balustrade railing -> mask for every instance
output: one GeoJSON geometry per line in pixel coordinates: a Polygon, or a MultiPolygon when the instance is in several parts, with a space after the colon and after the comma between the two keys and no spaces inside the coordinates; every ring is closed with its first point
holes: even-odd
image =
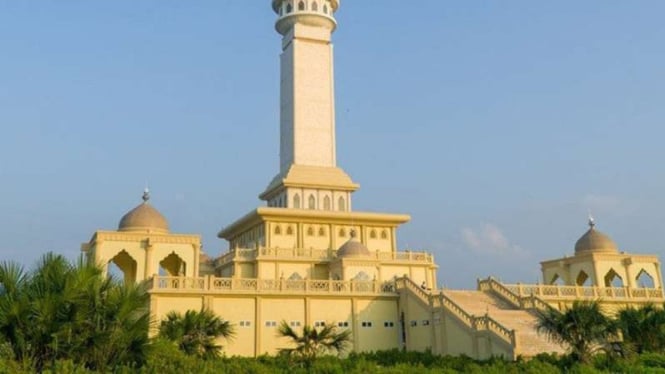
{"type": "Polygon", "coordinates": [[[343,294],[378,294],[395,295],[394,282],[380,282],[375,280],[365,281],[312,280],[264,279],[222,278],[210,276],[197,278],[179,277],[154,276],[149,284],[149,291],[154,292],[180,292],[231,293],[235,292],[301,294],[343,294]]]}
{"type": "MultiPolygon", "coordinates": [[[[234,260],[253,260],[261,257],[270,258],[296,258],[305,259],[332,260],[336,258],[336,251],[332,250],[309,249],[299,248],[261,248],[259,249],[235,249],[228,252],[215,260],[217,265],[222,265],[230,262],[234,260]]],[[[371,253],[372,257],[381,261],[408,261],[415,262],[434,263],[433,255],[426,252],[405,251],[401,252],[376,251],[371,253]]]]}

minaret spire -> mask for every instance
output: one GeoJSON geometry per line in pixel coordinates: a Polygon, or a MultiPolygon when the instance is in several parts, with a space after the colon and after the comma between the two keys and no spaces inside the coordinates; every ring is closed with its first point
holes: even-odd
{"type": "Polygon", "coordinates": [[[272,0],[272,7],[278,17],[275,26],[278,33],[282,35],[282,53],[280,59],[280,165],[279,172],[260,197],[274,207],[346,211],[351,207],[351,193],[359,188],[344,171],[337,167],[335,129],[334,66],[332,36],[337,27],[335,15],[340,5],[339,0],[272,0]]]}

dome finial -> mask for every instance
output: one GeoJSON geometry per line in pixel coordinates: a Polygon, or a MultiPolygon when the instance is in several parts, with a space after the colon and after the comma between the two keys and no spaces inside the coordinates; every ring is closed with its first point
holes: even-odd
{"type": "Polygon", "coordinates": [[[589,227],[593,229],[595,226],[596,225],[595,220],[591,213],[592,212],[589,212],[588,217],[588,223],[589,227]]]}
{"type": "Polygon", "coordinates": [[[146,203],[149,201],[150,197],[150,192],[148,187],[147,186],[144,190],[142,198],[145,204],[146,203]]]}

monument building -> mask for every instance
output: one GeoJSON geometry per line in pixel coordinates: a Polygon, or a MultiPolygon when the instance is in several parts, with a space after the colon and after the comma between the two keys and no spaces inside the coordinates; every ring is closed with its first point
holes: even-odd
{"type": "Polygon", "coordinates": [[[398,227],[411,219],[405,214],[354,211],[353,194],[360,187],[336,162],[334,66],[332,36],[338,25],[335,16],[340,6],[339,0],[272,0],[272,6],[277,18],[275,28],[281,36],[280,81],[280,154],[278,171],[258,197],[266,203],[220,229],[218,236],[229,245],[214,259],[202,253],[199,235],[173,233],[166,219],[152,204],[147,189],[140,204],[122,217],[117,230],[98,231],[81,248],[91,262],[119,267],[126,282],[149,282],[151,314],[160,321],[168,312],[209,309],[234,325],[236,338],[223,344],[227,355],[255,356],[275,353],[290,343],[276,333],[281,320],[298,329],[305,325],[320,327],[330,323],[352,332],[354,351],[371,351],[387,349],[430,350],[439,354],[465,354],[479,359],[499,354],[511,358],[546,352],[562,352],[562,348],[539,336],[534,329],[537,308],[564,308],[578,298],[600,298],[614,307],[664,300],[658,257],[621,253],[612,240],[592,227],[577,243],[574,256],[541,263],[545,285],[506,285],[492,278],[479,280],[475,290],[450,290],[437,288],[437,266],[430,252],[397,249],[398,227]],[[645,277],[651,281],[648,285],[637,282],[645,277]]]}

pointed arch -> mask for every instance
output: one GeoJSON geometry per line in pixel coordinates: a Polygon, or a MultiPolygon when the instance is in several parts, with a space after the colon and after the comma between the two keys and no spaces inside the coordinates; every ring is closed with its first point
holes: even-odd
{"type": "Polygon", "coordinates": [[[174,252],[165,257],[159,262],[160,268],[159,275],[175,276],[184,276],[186,273],[186,265],[185,261],[174,252]]]}
{"type": "Polygon", "coordinates": [[[298,272],[294,272],[289,276],[288,280],[302,280],[303,278],[298,272]]]}
{"type": "Polygon", "coordinates": [[[326,235],[326,231],[324,227],[320,227],[318,231],[318,235],[320,236],[324,236],[326,235]]]}
{"type": "Polygon", "coordinates": [[[388,239],[388,231],[384,229],[383,231],[382,229],[381,235],[381,239],[388,239]]]}
{"type": "Polygon", "coordinates": [[[326,14],[328,14],[328,8],[327,4],[324,4],[323,8],[323,12],[326,14]]]}
{"type": "Polygon", "coordinates": [[[563,279],[558,275],[560,274],[554,274],[549,283],[551,285],[556,285],[560,286],[565,285],[565,283],[563,279]]]}
{"type": "Polygon", "coordinates": [[[369,238],[372,239],[376,239],[376,230],[372,229],[369,233],[369,238]]]}
{"type": "Polygon", "coordinates": [[[318,10],[318,3],[316,1],[312,1],[311,6],[311,8],[310,9],[315,12],[319,11],[318,10]]]}
{"type": "Polygon", "coordinates": [[[308,227],[307,231],[307,235],[310,236],[314,236],[315,232],[314,228],[311,226],[309,227],[308,227]]]}
{"type": "Polygon", "coordinates": [[[338,236],[341,237],[346,237],[346,230],[343,228],[341,228],[338,233],[338,236]]]}
{"type": "Polygon", "coordinates": [[[623,280],[616,271],[612,268],[606,274],[604,278],[605,287],[624,287],[623,280]]]}
{"type": "Polygon", "coordinates": [[[636,287],[645,288],[656,288],[654,278],[645,269],[641,269],[635,279],[636,281],[636,287]]]}
{"type": "Polygon", "coordinates": [[[306,5],[304,1],[302,0],[298,3],[298,9],[299,11],[303,11],[306,10],[306,5]]]}
{"type": "Polygon", "coordinates": [[[293,207],[296,209],[300,209],[300,194],[297,194],[293,195],[293,207]]]}
{"type": "Polygon", "coordinates": [[[324,198],[324,204],[323,202],[324,208],[324,210],[328,211],[331,210],[331,201],[330,197],[326,195],[324,198]]]}
{"type": "Polygon", "coordinates": [[[316,200],[314,196],[315,195],[310,194],[308,198],[308,209],[316,209],[316,200]]]}
{"type": "Polygon", "coordinates": [[[116,254],[107,264],[107,274],[120,277],[126,284],[135,283],[137,279],[137,261],[124,249],[116,254]]]}
{"type": "Polygon", "coordinates": [[[344,198],[345,197],[340,196],[338,200],[338,211],[346,211],[346,202],[344,198]]]}
{"type": "Polygon", "coordinates": [[[291,236],[294,234],[292,226],[289,225],[287,228],[286,233],[286,235],[291,236]]]}
{"type": "Polygon", "coordinates": [[[293,11],[293,7],[291,3],[289,2],[286,7],[286,13],[288,14],[292,12],[293,11]]]}
{"type": "Polygon", "coordinates": [[[578,274],[577,278],[576,279],[576,285],[579,286],[586,286],[590,285],[591,281],[589,276],[585,271],[581,270],[578,274]]]}
{"type": "Polygon", "coordinates": [[[282,233],[281,227],[280,225],[276,225],[274,230],[274,234],[277,235],[281,235],[282,233]]]}
{"type": "Polygon", "coordinates": [[[360,272],[356,274],[353,278],[353,280],[360,281],[367,281],[371,280],[370,276],[364,271],[360,271],[360,272]]]}

